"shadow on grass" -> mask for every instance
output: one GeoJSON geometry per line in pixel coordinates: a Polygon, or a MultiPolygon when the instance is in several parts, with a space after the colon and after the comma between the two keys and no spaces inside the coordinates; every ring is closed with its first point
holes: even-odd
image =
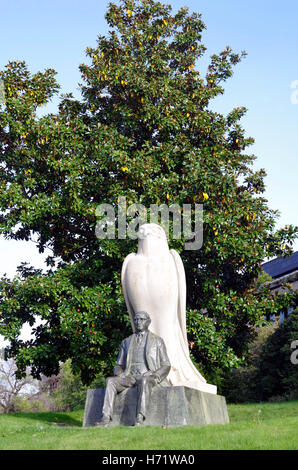
{"type": "Polygon", "coordinates": [[[76,418],[71,416],[64,412],[33,412],[29,413],[25,412],[26,413],[15,413],[4,415],[8,417],[37,420],[45,423],[54,425],[68,427],[66,426],[71,426],[82,427],[82,420],[76,418]]]}

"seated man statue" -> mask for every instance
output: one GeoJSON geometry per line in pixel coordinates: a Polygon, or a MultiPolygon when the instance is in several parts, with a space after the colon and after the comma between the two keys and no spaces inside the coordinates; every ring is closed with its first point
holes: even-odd
{"type": "Polygon", "coordinates": [[[109,425],[113,414],[114,401],[117,393],[137,385],[138,396],[135,425],[141,425],[145,420],[151,393],[153,387],[158,386],[171,386],[166,378],[170,370],[170,363],[167,354],[164,342],[161,338],[149,331],[148,328],[151,322],[150,316],[145,312],[137,312],[134,317],[136,332],[122,341],[118,357],[114,371],[115,376],[106,379],[106,389],[102,412],[102,417],[98,425],[107,427],[109,425]]]}

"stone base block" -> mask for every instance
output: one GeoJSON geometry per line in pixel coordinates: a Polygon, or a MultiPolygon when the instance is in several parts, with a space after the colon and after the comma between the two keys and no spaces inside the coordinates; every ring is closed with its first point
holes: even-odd
{"type": "MultiPolygon", "coordinates": [[[[152,392],[150,404],[144,425],[165,426],[202,425],[213,424],[224,424],[229,423],[229,418],[226,404],[225,397],[182,386],[171,386],[173,387],[155,388],[152,392]]],[[[112,419],[111,426],[123,425],[130,426],[134,425],[136,415],[137,395],[137,388],[133,387],[118,394],[115,401],[114,412],[112,419]]],[[[88,389],[85,406],[83,427],[93,426],[101,419],[105,388],[99,389],[88,389]]]]}

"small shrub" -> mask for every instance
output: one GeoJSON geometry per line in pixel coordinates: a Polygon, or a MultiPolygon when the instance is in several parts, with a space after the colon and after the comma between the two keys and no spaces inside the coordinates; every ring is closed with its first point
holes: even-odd
{"type": "Polygon", "coordinates": [[[14,400],[11,412],[43,412],[47,411],[46,407],[41,401],[37,399],[33,400],[28,399],[28,397],[22,396],[16,396],[14,400]]]}

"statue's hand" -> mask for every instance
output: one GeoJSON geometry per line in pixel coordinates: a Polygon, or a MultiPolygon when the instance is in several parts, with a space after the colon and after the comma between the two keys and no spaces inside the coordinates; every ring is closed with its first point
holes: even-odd
{"type": "Polygon", "coordinates": [[[159,375],[158,375],[154,373],[153,372],[152,376],[157,384],[158,383],[160,382],[160,378],[159,375]]]}
{"type": "Polygon", "coordinates": [[[136,379],[131,375],[130,375],[126,372],[122,370],[116,370],[118,371],[114,371],[116,377],[118,377],[124,379],[124,381],[123,381],[126,385],[127,386],[131,387],[131,386],[135,385],[136,381],[136,379]]]}
{"type": "Polygon", "coordinates": [[[127,383],[130,385],[128,386],[132,386],[136,384],[136,380],[133,376],[129,375],[125,375],[124,373],[124,378],[125,376],[127,383]]]}
{"type": "Polygon", "coordinates": [[[157,383],[159,382],[160,378],[158,375],[151,371],[148,371],[143,374],[144,377],[149,377],[157,383]]]}

